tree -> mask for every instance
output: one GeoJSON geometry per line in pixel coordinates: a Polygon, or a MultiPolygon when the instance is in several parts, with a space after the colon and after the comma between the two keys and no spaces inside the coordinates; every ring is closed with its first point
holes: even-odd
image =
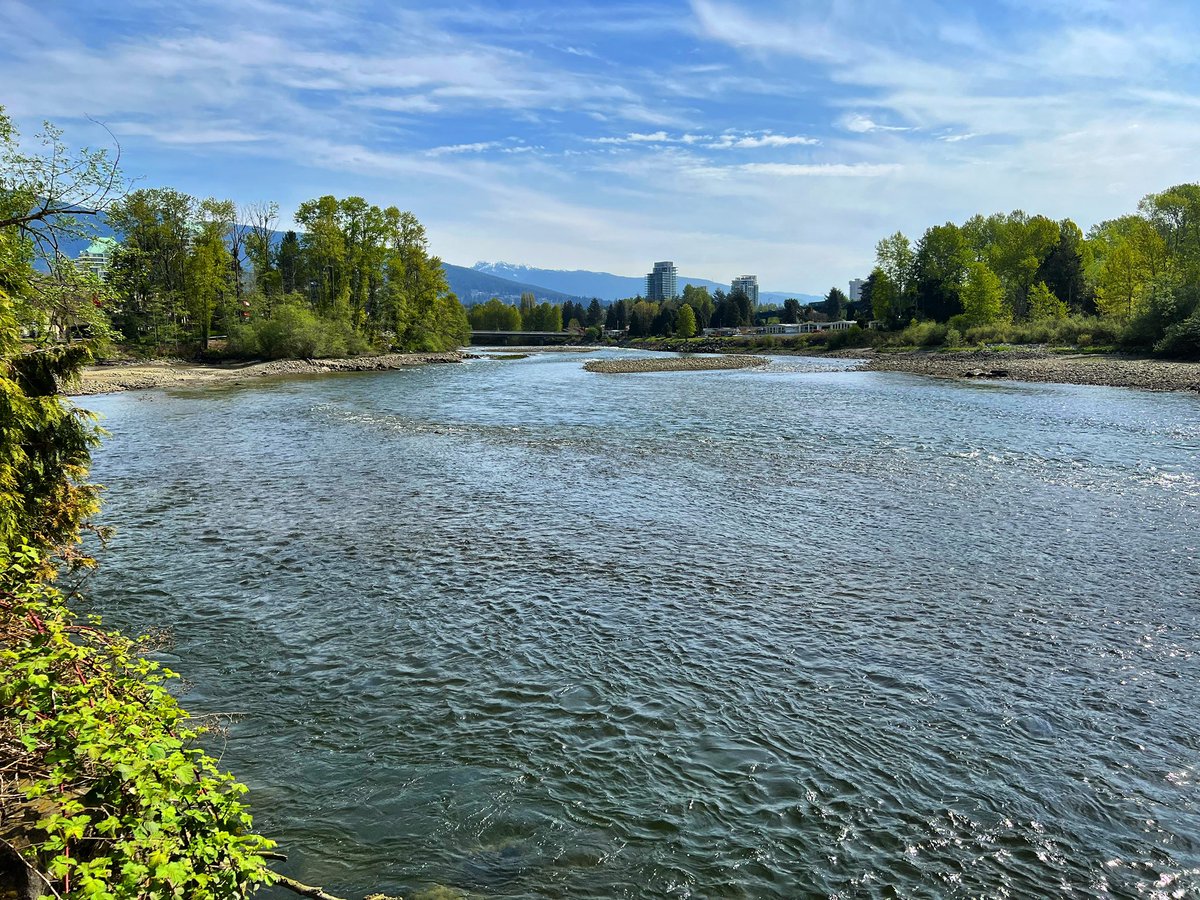
{"type": "Polygon", "coordinates": [[[800,322],[801,318],[801,310],[799,301],[795,298],[787,298],[784,302],[783,312],[781,316],[781,322],[790,324],[800,322]]]}
{"type": "Polygon", "coordinates": [[[251,203],[246,209],[249,222],[245,241],[246,253],[252,267],[254,283],[264,302],[264,313],[269,318],[274,300],[282,293],[282,276],[276,265],[276,256],[274,246],[274,227],[278,217],[278,204],[274,202],[251,203]]]}
{"type": "Polygon", "coordinates": [[[302,265],[302,249],[296,231],[289,230],[285,234],[280,243],[277,253],[278,266],[280,275],[281,289],[284,294],[292,294],[303,290],[304,284],[304,275],[302,265]]]}
{"type": "Polygon", "coordinates": [[[425,230],[413,214],[391,207],[383,212],[389,243],[384,253],[386,281],[383,288],[389,321],[393,328],[395,349],[409,351],[441,351],[453,348],[469,341],[470,326],[465,311],[449,287],[441,258],[429,256],[425,230]]]}
{"type": "Polygon", "coordinates": [[[1140,216],[1130,215],[1100,223],[1091,230],[1089,243],[1094,252],[1096,273],[1095,278],[1097,306],[1103,314],[1128,321],[1142,312],[1151,289],[1170,282],[1171,262],[1166,243],[1150,222],[1140,216]]]}
{"type": "Polygon", "coordinates": [[[469,321],[473,329],[483,331],[522,331],[522,320],[518,309],[494,297],[485,303],[473,306],[469,312],[469,321]]]}
{"type": "Polygon", "coordinates": [[[535,294],[531,292],[524,292],[520,295],[519,310],[527,330],[543,330],[541,329],[535,329],[530,323],[536,320],[536,314],[537,300],[535,294]]]}
{"type": "Polygon", "coordinates": [[[963,314],[970,325],[981,325],[1002,321],[1010,317],[1005,305],[1004,290],[999,278],[984,262],[973,262],[968,265],[965,279],[961,291],[963,314]]]}
{"type": "Polygon", "coordinates": [[[115,144],[115,155],[111,160],[106,149],[71,151],[63,144],[61,130],[46,122],[38,139],[43,149],[41,153],[25,154],[19,148],[16,130],[0,105],[0,229],[16,229],[16,244],[27,244],[28,251],[50,266],[65,258],[59,249],[63,240],[72,237],[93,237],[92,231],[82,222],[106,211],[126,190],[119,166],[120,146],[115,144]]]}
{"type": "Polygon", "coordinates": [[[349,293],[345,275],[346,253],[346,239],[340,223],[340,207],[336,198],[329,194],[301,204],[294,217],[303,230],[300,242],[304,252],[312,302],[318,312],[325,315],[333,312],[335,305],[347,305],[349,293]]]}
{"type": "Polygon", "coordinates": [[[1044,216],[1036,215],[1031,217],[1020,210],[1016,210],[994,224],[994,238],[986,253],[986,261],[994,273],[1001,279],[1010,308],[1019,319],[1027,315],[1029,292],[1035,282],[1035,277],[1044,260],[1058,243],[1061,231],[1058,224],[1044,216]]]}
{"type": "MultiPolygon", "coordinates": [[[[822,304],[822,310],[830,321],[841,321],[845,315],[850,300],[838,287],[831,287],[822,304]]],[[[798,321],[798,319],[791,319],[790,321],[798,321]]]]}
{"type": "Polygon", "coordinates": [[[1056,319],[1066,318],[1068,311],[1067,305],[1054,294],[1044,282],[1039,282],[1032,287],[1029,296],[1029,318],[1033,320],[1056,319]]]}
{"type": "MultiPolygon", "coordinates": [[[[24,223],[11,221],[25,204],[11,205],[0,196],[0,215],[11,223],[0,228],[0,571],[6,569],[14,554],[27,545],[44,554],[55,553],[77,559],[74,542],[84,522],[97,508],[97,491],[84,482],[90,449],[97,437],[91,417],[59,401],[59,384],[72,378],[91,354],[86,344],[60,345],[27,352],[22,346],[15,302],[28,291],[34,275],[29,263],[33,255],[32,241],[20,233],[24,223]]],[[[50,213],[38,220],[46,231],[57,228],[56,214],[50,213]]]]}
{"type": "Polygon", "coordinates": [[[686,303],[680,307],[679,312],[676,329],[676,336],[685,339],[693,337],[697,332],[695,313],[690,305],[686,303]]]}
{"type": "Polygon", "coordinates": [[[586,324],[589,328],[603,325],[605,317],[605,311],[598,298],[593,298],[587,309],[586,318],[586,324]]]}
{"type": "Polygon", "coordinates": [[[709,326],[712,322],[716,307],[713,299],[709,294],[707,287],[685,284],[681,298],[681,303],[692,307],[696,320],[696,326],[698,332],[709,326]]]}
{"type": "Polygon", "coordinates": [[[678,308],[673,300],[668,300],[656,305],[657,311],[651,326],[651,333],[656,335],[671,336],[676,332],[678,321],[678,308]]]}
{"type": "Polygon", "coordinates": [[[907,310],[915,257],[910,241],[902,232],[898,231],[891,236],[881,239],[876,245],[877,268],[883,272],[891,286],[891,295],[889,304],[891,317],[895,319],[901,318],[907,310]]]}
{"type": "Polygon", "coordinates": [[[187,286],[189,259],[199,206],[194,198],[181,192],[163,188],[132,191],[111,206],[107,213],[108,221],[122,239],[110,262],[109,278],[119,297],[115,318],[119,328],[130,341],[151,335],[156,345],[183,340],[188,317],[187,286]]]}
{"type": "Polygon", "coordinates": [[[641,337],[653,335],[653,324],[658,312],[658,304],[644,300],[638,300],[631,307],[629,317],[629,333],[631,337],[641,337]]]}
{"type": "Polygon", "coordinates": [[[860,298],[856,308],[857,317],[861,319],[874,320],[874,305],[873,300],[876,281],[875,271],[872,271],[864,281],[860,290],[860,298]]]}
{"type": "Polygon", "coordinates": [[[967,238],[962,229],[952,223],[926,229],[919,243],[915,255],[913,271],[915,302],[918,313],[938,321],[945,321],[961,310],[959,292],[966,273],[966,267],[972,258],[967,238]]]}
{"type": "Polygon", "coordinates": [[[1088,285],[1085,274],[1091,259],[1090,250],[1079,227],[1068,218],[1059,222],[1059,239],[1043,260],[1035,275],[1036,280],[1045,283],[1052,293],[1063,301],[1070,310],[1088,313],[1095,312],[1094,297],[1088,285]]]}
{"type": "Polygon", "coordinates": [[[1176,261],[1177,266],[1186,272],[1185,279],[1194,281],[1200,268],[1200,184],[1180,184],[1155,194],[1149,194],[1139,202],[1138,210],[1152,225],[1163,239],[1167,251],[1176,261]]]}
{"type": "Polygon", "coordinates": [[[869,294],[873,318],[889,326],[894,325],[900,316],[899,303],[899,293],[894,282],[882,268],[876,267],[868,278],[871,288],[869,294]]]}

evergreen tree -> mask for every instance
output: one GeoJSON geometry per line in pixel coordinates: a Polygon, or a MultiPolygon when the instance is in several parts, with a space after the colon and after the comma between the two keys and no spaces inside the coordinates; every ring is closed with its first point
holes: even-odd
{"type": "MultiPolygon", "coordinates": [[[[832,287],[826,295],[822,306],[822,310],[830,321],[839,321],[845,316],[847,307],[849,303],[848,297],[838,287],[832,287]]],[[[798,321],[797,318],[790,321],[798,321]]]]}
{"type": "Polygon", "coordinates": [[[598,298],[593,298],[587,309],[585,322],[587,326],[592,327],[603,324],[605,317],[605,311],[598,298]]]}

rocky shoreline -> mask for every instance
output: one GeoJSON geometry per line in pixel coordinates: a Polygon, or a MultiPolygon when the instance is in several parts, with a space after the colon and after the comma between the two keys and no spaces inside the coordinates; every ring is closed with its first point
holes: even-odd
{"type": "Polygon", "coordinates": [[[947,378],[974,378],[1119,387],[1158,391],[1200,391],[1200,362],[1177,361],[1118,354],[1091,354],[1068,352],[1052,352],[1044,346],[1019,346],[1004,350],[969,350],[960,351],[926,350],[895,351],[855,348],[826,352],[815,346],[811,348],[734,346],[728,339],[710,338],[700,341],[682,341],[667,339],[630,345],[638,349],[679,352],[796,355],[864,360],[859,370],[897,372],[947,378]]]}
{"type": "Polygon", "coordinates": [[[619,374],[651,372],[727,370],[740,369],[767,365],[769,361],[762,357],[739,355],[724,355],[722,356],[693,356],[662,358],[643,358],[592,360],[585,363],[584,367],[586,371],[610,374],[619,374]]]}
{"type": "Polygon", "coordinates": [[[386,354],[345,359],[283,360],[243,364],[208,365],[177,360],[159,360],[86,367],[77,382],[65,386],[65,392],[73,397],[133,390],[201,386],[238,382],[247,379],[274,376],[295,376],[331,373],[392,370],[427,364],[461,362],[462,354],[456,351],[443,353],[403,354],[386,354]]]}
{"type": "Polygon", "coordinates": [[[948,378],[979,378],[1033,382],[1123,387],[1157,391],[1183,391],[1200,392],[1200,363],[1114,355],[1054,353],[1038,348],[1017,348],[1012,350],[955,352],[920,351],[890,353],[865,350],[848,350],[838,354],[866,359],[862,369],[873,371],[889,371],[948,378]]]}

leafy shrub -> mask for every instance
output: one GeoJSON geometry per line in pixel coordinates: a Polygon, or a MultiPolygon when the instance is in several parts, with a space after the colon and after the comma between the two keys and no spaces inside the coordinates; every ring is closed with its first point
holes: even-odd
{"type": "Polygon", "coordinates": [[[876,343],[878,333],[865,329],[856,324],[843,331],[831,332],[823,332],[827,336],[824,343],[826,348],[831,351],[872,346],[876,343]]]}
{"type": "Polygon", "coordinates": [[[202,729],[192,726],[163,683],[175,675],[143,657],[137,643],[102,629],[97,619],[80,622],[57,590],[33,576],[44,564],[38,552],[26,548],[0,560],[0,740],[10,748],[9,771],[25,798],[6,801],[7,811],[27,816],[25,858],[50,879],[58,897],[121,900],[167,897],[209,900],[244,898],[274,879],[260,854],[275,845],[251,831],[251,818],[239,798],[247,791],[194,744],[202,729]]]}
{"type": "Polygon", "coordinates": [[[897,335],[894,335],[890,343],[894,346],[934,347],[943,343],[947,329],[947,325],[931,321],[913,322],[897,335]]]}
{"type": "Polygon", "coordinates": [[[372,351],[371,343],[345,319],[320,316],[300,303],[285,303],[276,307],[272,317],[229,328],[226,355],[242,358],[296,359],[343,357],[366,354],[372,351]]]}
{"type": "Polygon", "coordinates": [[[1193,313],[1190,317],[1167,328],[1162,338],[1154,344],[1153,350],[1156,355],[1177,359],[1200,360],[1200,312],[1193,313]]]}

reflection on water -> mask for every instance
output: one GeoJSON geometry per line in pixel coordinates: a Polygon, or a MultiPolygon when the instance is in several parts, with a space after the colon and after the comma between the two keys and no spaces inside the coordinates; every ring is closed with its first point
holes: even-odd
{"type": "Polygon", "coordinates": [[[827,371],[830,361],[781,360],[762,371],[606,376],[582,372],[585,353],[180,393],[88,398],[112,432],[95,472],[108,489],[106,520],[120,529],[93,587],[109,621],[131,627],[173,625],[190,709],[237,715],[222,761],[251,785],[257,824],[287,847],[290,874],[348,897],[445,885],[478,897],[1032,896],[1056,893],[1179,896],[1200,891],[1200,689],[1200,399],[1068,386],[942,382],[890,374],[827,371]]]}

